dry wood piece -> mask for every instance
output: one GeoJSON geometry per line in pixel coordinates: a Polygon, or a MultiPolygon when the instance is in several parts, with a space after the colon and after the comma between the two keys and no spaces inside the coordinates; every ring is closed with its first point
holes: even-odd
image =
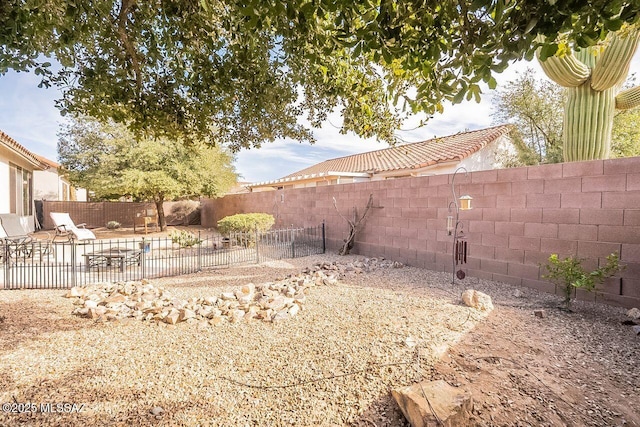
{"type": "Polygon", "coordinates": [[[336,211],[349,225],[349,232],[348,237],[344,240],[344,244],[339,251],[339,255],[348,255],[353,247],[355,242],[355,237],[373,204],[373,194],[370,194],[367,205],[366,206],[364,212],[361,217],[358,217],[357,207],[353,207],[353,220],[350,220],[341,214],[338,209],[335,197],[333,197],[333,204],[336,211]]]}

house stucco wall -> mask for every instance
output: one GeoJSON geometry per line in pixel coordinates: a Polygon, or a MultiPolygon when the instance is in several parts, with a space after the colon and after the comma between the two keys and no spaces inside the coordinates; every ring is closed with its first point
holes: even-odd
{"type": "MultiPolygon", "coordinates": [[[[583,258],[587,268],[594,268],[613,252],[618,252],[627,269],[619,277],[607,280],[595,293],[576,292],[577,298],[626,306],[640,306],[640,157],[634,158],[580,162],[475,172],[455,175],[456,193],[473,196],[473,210],[459,213],[469,245],[468,263],[464,267],[469,275],[552,292],[561,291],[541,277],[544,271],[541,267],[552,253],[583,258]]],[[[212,227],[222,217],[236,213],[267,212],[277,217],[277,226],[311,226],[326,221],[328,250],[336,250],[346,235],[347,226],[334,209],[333,197],[342,214],[349,216],[354,206],[363,209],[369,196],[373,195],[374,207],[356,240],[355,252],[367,256],[381,256],[415,266],[442,271],[452,271],[451,251],[452,241],[446,230],[452,175],[435,175],[372,182],[232,195],[219,199],[203,201],[202,225],[212,227]]]]}
{"type": "Polygon", "coordinates": [[[6,158],[3,158],[0,152],[0,192],[3,194],[0,198],[0,213],[9,213],[10,208],[9,189],[10,182],[9,173],[10,175],[9,163],[6,158]]]}
{"type": "MultiPolygon", "coordinates": [[[[10,188],[10,164],[13,164],[33,173],[35,167],[23,157],[19,155],[0,143],[0,213],[11,213],[10,198],[9,194],[10,188]]],[[[32,231],[34,230],[34,219],[33,215],[21,217],[21,221],[26,229],[32,231]]]]}

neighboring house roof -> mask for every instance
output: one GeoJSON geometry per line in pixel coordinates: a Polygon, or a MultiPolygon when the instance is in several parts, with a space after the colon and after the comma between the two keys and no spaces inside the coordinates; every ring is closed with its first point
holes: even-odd
{"type": "Polygon", "coordinates": [[[34,166],[40,169],[47,169],[49,165],[41,161],[38,156],[28,150],[8,135],[2,131],[0,131],[0,144],[4,145],[17,154],[26,160],[34,166]]]}
{"type": "Polygon", "coordinates": [[[410,143],[389,148],[352,155],[328,160],[293,173],[274,181],[255,184],[255,186],[293,181],[304,178],[324,177],[367,174],[412,169],[420,169],[440,163],[463,160],[511,131],[512,125],[502,125],[485,129],[459,133],[452,135],[414,143],[410,143]]]}
{"type": "Polygon", "coordinates": [[[50,168],[57,169],[61,166],[60,164],[56,162],[39,155],[35,154],[34,155],[40,162],[45,164],[49,166],[50,168]]]}
{"type": "Polygon", "coordinates": [[[248,193],[249,191],[248,187],[252,184],[249,182],[237,182],[232,188],[228,190],[226,194],[235,194],[248,193]]]}

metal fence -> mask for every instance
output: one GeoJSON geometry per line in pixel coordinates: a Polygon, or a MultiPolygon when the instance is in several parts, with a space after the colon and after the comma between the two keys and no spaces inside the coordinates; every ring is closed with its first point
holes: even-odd
{"type": "Polygon", "coordinates": [[[274,230],[265,232],[237,233],[228,236],[196,234],[184,234],[182,238],[147,238],[100,240],[85,242],[8,242],[2,245],[0,253],[0,289],[32,289],[65,288],[93,283],[135,280],[173,276],[198,272],[205,268],[224,267],[247,263],[259,263],[269,260],[301,257],[325,252],[325,230],[323,224],[317,227],[274,230]]]}

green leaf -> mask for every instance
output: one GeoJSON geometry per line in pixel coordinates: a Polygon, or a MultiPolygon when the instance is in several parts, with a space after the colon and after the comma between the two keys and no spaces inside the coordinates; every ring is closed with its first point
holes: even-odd
{"type": "Polygon", "coordinates": [[[458,104],[462,102],[466,93],[466,89],[461,89],[454,97],[452,100],[453,105],[454,104],[458,104]]]}
{"type": "Polygon", "coordinates": [[[557,52],[558,48],[558,44],[552,43],[554,44],[548,44],[543,46],[540,50],[539,56],[541,61],[545,61],[548,58],[552,56],[557,52]]]}
{"type": "Polygon", "coordinates": [[[605,21],[604,28],[610,31],[617,31],[621,29],[623,24],[624,24],[624,21],[620,19],[615,19],[611,20],[605,21]]]}

